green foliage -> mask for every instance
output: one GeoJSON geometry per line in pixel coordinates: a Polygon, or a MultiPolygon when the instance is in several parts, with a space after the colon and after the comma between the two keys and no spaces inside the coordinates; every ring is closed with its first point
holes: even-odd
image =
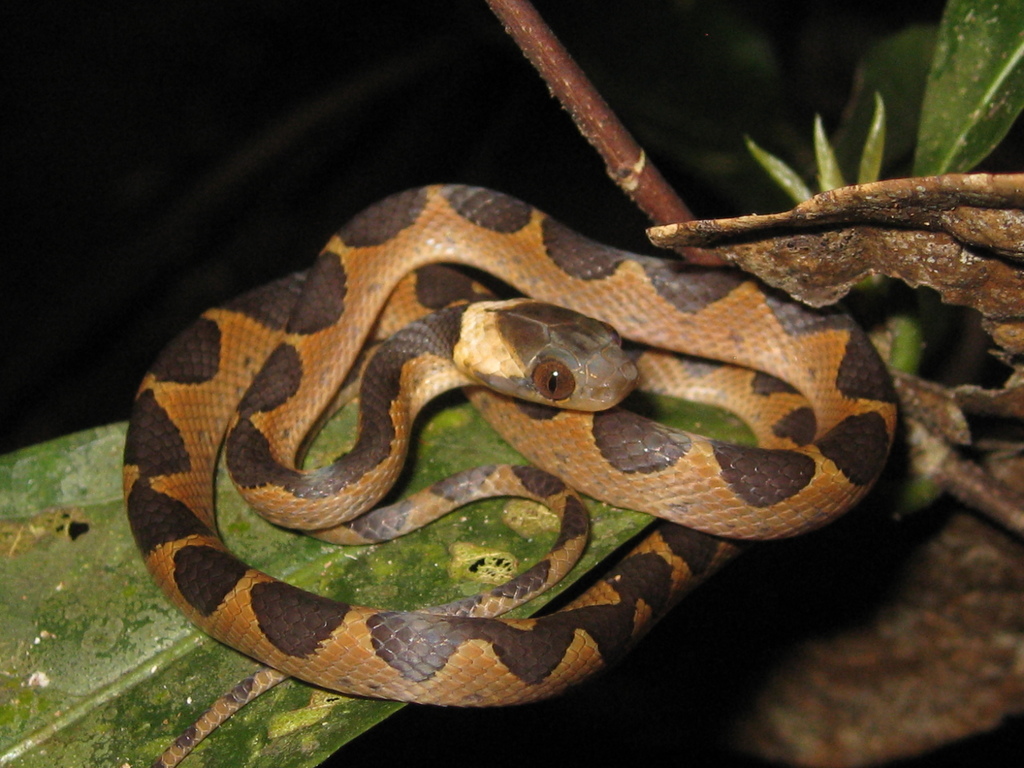
{"type": "Polygon", "coordinates": [[[846,184],[833,148],[826,135],[821,116],[815,116],[813,135],[815,156],[817,168],[818,188],[823,191],[840,187],[846,184]]]}
{"type": "Polygon", "coordinates": [[[745,142],[748,150],[761,167],[766,171],[771,178],[787,195],[795,203],[799,203],[811,197],[813,193],[797,171],[780,158],[770,153],[758,145],[749,137],[745,137],[745,142]]]}
{"type": "MultiPolygon", "coordinates": [[[[758,207],[775,198],[747,151],[795,203],[813,194],[801,173],[745,136],[756,135],[806,170],[816,155],[819,188],[829,188],[855,177],[861,183],[904,170],[918,138],[913,172],[924,174],[971,169],[1004,138],[1023,105],[1024,5],[993,0],[951,0],[939,25],[916,25],[873,41],[861,59],[850,99],[830,138],[817,117],[812,142],[806,140],[807,113],[789,109],[783,54],[770,25],[743,13],[733,3],[652,3],[658,35],[637,27],[647,10],[616,3],[607,8],[615,17],[567,4],[552,13],[584,15],[583,24],[564,26],[583,64],[646,145],[736,207],[758,207]]],[[[0,457],[0,514],[3,554],[0,564],[0,615],[5,623],[0,646],[0,766],[145,765],[212,700],[252,670],[252,662],[198,634],[163,598],[145,572],[124,522],[119,476],[123,428],[108,426],[0,457]]],[[[479,588],[478,584],[452,583],[443,563],[453,543],[465,540],[528,562],[544,551],[545,542],[524,541],[500,523],[500,502],[483,503],[461,523],[452,518],[386,547],[336,549],[257,522],[223,482],[220,498],[221,524],[230,544],[253,563],[291,582],[345,599],[401,607],[435,603],[479,588]]],[[[191,765],[312,766],[397,709],[398,705],[325,696],[302,684],[286,683],[244,711],[193,757],[191,765]]],[[[516,459],[469,408],[440,410],[425,427],[410,488],[419,487],[467,465],[516,459]]],[[[589,567],[646,524],[643,516],[598,506],[594,538],[585,567],[589,567]]],[[[917,368],[920,327],[905,318],[906,335],[897,334],[897,358],[905,371],[917,368]]],[[[693,427],[729,438],[734,427],[718,415],[699,414],[693,427]]],[[[328,455],[344,442],[345,424],[333,422],[319,444],[328,455]]]]}
{"type": "MultiPolygon", "coordinates": [[[[922,98],[933,52],[936,31],[934,26],[917,24],[888,35],[870,46],[857,66],[853,90],[842,119],[834,133],[833,140],[841,165],[851,177],[859,159],[866,156],[867,138],[877,114],[878,95],[884,104],[885,120],[885,141],[881,167],[887,177],[906,175],[910,172],[910,161],[916,142],[922,98]]],[[[872,178],[883,178],[880,169],[872,178]]]]}
{"type": "MultiPolygon", "coordinates": [[[[746,146],[753,157],[772,179],[796,204],[811,197],[812,193],[797,171],[781,159],[769,153],[747,136],[746,146]]],[[[885,119],[885,107],[881,95],[875,93],[875,108],[859,163],[858,184],[877,180],[884,152],[886,124],[885,119]]],[[[814,148],[817,166],[818,190],[823,191],[840,187],[846,184],[835,149],[827,136],[820,116],[815,117],[813,135],[814,148]]]]}
{"type": "Polygon", "coordinates": [[[857,184],[863,184],[879,179],[884,155],[886,131],[885,104],[881,94],[876,92],[875,97],[875,108],[865,141],[864,147],[858,169],[857,184]]]}
{"type": "Polygon", "coordinates": [[[1024,105],[1024,4],[997,0],[950,0],[940,26],[924,99],[914,170],[916,176],[968,171],[978,165],[1006,135],[1024,105]]]}
{"type": "MultiPolygon", "coordinates": [[[[130,535],[121,497],[120,468],[125,428],[115,425],[73,435],[0,457],[0,534],[5,557],[0,560],[0,614],[5,620],[0,652],[0,764],[29,768],[54,766],[148,765],[207,705],[255,669],[253,661],[204,636],[170,605],[147,574],[130,535]]],[[[543,556],[555,533],[523,538],[502,522],[503,499],[480,502],[397,541],[370,547],[336,547],[263,523],[246,507],[225,475],[218,480],[218,524],[230,547],[252,565],[302,587],[353,603],[404,609],[441,603],[489,588],[445,569],[456,544],[466,544],[528,564],[543,556]]],[[[243,709],[192,756],[186,765],[311,767],[401,707],[396,703],[348,699],[290,680],[243,709]]],[[[413,491],[463,468],[491,462],[523,462],[467,403],[437,410],[420,431],[416,462],[404,490],[413,491]]],[[[559,587],[534,601],[517,615],[533,613],[651,522],[650,517],[594,503],[591,544],[581,563],[559,587]]],[[[682,412],[663,397],[651,400],[664,420],[734,440],[750,438],[744,427],[718,410],[694,406],[682,412]]],[[[311,449],[311,462],[326,462],[351,445],[355,417],[348,408],[328,424],[311,449]]]]}
{"type": "MultiPolygon", "coordinates": [[[[909,138],[917,127],[917,141],[913,172],[916,176],[969,171],[983,161],[1005,137],[1024,106],[1024,20],[1024,5],[990,0],[950,0],[937,31],[924,27],[914,26],[880,42],[863,58],[859,86],[846,121],[836,131],[835,147],[826,136],[819,116],[815,121],[813,142],[820,190],[843,185],[842,165],[851,159],[852,137],[866,133],[858,164],[857,183],[879,179],[887,161],[897,161],[909,150],[909,138]],[[865,120],[867,102],[862,95],[873,86],[874,109],[870,121],[865,120]],[[886,105],[898,104],[898,114],[892,122],[886,119],[886,105]],[[926,70],[921,67],[926,58],[931,62],[926,70]],[[887,132],[891,147],[885,149],[887,132]]],[[[758,162],[790,197],[796,200],[796,172],[749,141],[747,146],[758,162]]]]}

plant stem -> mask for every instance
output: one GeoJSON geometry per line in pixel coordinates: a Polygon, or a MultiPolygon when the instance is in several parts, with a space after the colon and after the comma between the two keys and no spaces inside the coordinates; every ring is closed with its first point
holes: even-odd
{"type": "MultiPolygon", "coordinates": [[[[608,174],[655,225],[694,220],[693,214],[682,200],[668,184],[640,146],[622,124],[536,10],[528,0],[487,0],[488,4],[508,32],[548,85],[552,93],[569,113],[581,134],[598,152],[604,161],[608,174]]],[[[719,256],[698,248],[687,248],[682,252],[685,259],[695,264],[720,265],[724,263],[719,256]]]]}

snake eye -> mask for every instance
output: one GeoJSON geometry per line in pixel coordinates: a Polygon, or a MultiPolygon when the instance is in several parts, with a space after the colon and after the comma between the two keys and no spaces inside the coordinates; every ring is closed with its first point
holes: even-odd
{"type": "Polygon", "coordinates": [[[575,379],[567,365],[558,360],[549,358],[542,361],[534,368],[532,375],[533,386],[544,397],[553,401],[564,400],[574,392],[576,385],[575,379]]]}

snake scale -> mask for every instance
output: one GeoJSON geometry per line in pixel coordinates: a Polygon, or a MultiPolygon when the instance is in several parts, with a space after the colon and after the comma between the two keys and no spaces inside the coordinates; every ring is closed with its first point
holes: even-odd
{"type": "MultiPolygon", "coordinates": [[[[868,490],[884,466],[895,426],[895,396],[886,368],[863,332],[840,310],[812,311],[732,271],[695,268],[670,260],[635,255],[590,241],[521,201],[489,190],[453,185],[412,190],[392,196],[356,216],[332,238],[309,272],[280,280],[206,313],[164,351],[142,382],[132,414],[125,452],[124,486],[130,525],[149,571],[172,602],[206,633],[282,672],[346,694],[444,705],[487,706],[520,703],[555,695],[612,663],[688,589],[730,557],[733,539],[768,539],[795,535],[819,527],[854,505],[868,490]],[[384,538],[375,525],[352,520],[353,513],[373,506],[394,479],[409,420],[424,399],[440,390],[469,382],[442,372],[440,357],[459,344],[455,336],[436,329],[460,324],[466,306],[444,309],[429,334],[435,347],[423,357],[409,353],[388,380],[363,388],[364,395],[382,398],[386,419],[361,429],[358,450],[326,469],[298,470],[303,443],[352,369],[388,297],[410,272],[439,262],[480,268],[525,296],[570,308],[609,324],[635,342],[754,370],[722,398],[791,398],[758,432],[767,445],[739,446],[669,429],[620,408],[585,412],[520,401],[475,385],[466,391],[488,420],[528,459],[545,470],[483,468],[422,493],[457,505],[490,474],[563,512],[563,531],[553,551],[581,548],[580,503],[568,487],[619,506],[645,511],[670,522],[659,526],[604,578],[565,608],[540,618],[511,620],[493,617],[571,559],[557,554],[478,602],[407,613],[349,605],[302,591],[246,565],[230,553],[216,532],[213,483],[220,446],[236,483],[249,502],[278,523],[341,542],[384,538]],[[398,387],[418,364],[436,379],[430,393],[399,409],[398,387]],[[358,499],[340,504],[335,494],[352,488],[358,499]]],[[[450,305],[453,279],[409,282],[423,313],[450,305]]],[[[542,378],[556,390],[566,381],[548,371],[542,378]]],[[[715,375],[692,363],[695,378],[715,375]]]]}

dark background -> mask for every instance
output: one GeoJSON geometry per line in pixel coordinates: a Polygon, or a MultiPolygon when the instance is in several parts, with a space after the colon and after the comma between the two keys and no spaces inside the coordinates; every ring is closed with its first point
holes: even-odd
{"type": "MultiPolygon", "coordinates": [[[[4,37],[4,109],[0,124],[5,216],[0,304],[5,322],[0,352],[0,451],[12,450],[79,429],[125,418],[136,384],[159,349],[202,310],[257,284],[309,264],[331,232],[366,204],[407,186],[450,181],[492,186],[528,200],[594,238],[642,250],[644,219],[605,177],[602,166],[480,1],[351,3],[219,2],[168,0],[157,5],[124,2],[7,4],[0,13],[4,37]]],[[[916,541],[940,518],[895,527],[868,511],[809,540],[756,549],[675,612],[629,660],[602,680],[562,700],[514,710],[466,713],[413,707],[344,750],[339,764],[471,762],[506,764],[670,759],[680,765],[753,765],[717,747],[729,717],[793,636],[855,620],[916,541]]],[[[912,22],[937,20],[942,3],[887,3],[719,2],[705,20],[697,10],[685,29],[669,26],[666,3],[539,2],[541,10],[698,215],[717,216],[786,207],[744,156],[742,135],[804,160],[814,112],[836,124],[852,89],[855,62],[873,41],[912,22]],[[716,65],[724,49],[740,47],[750,61],[726,72],[716,65]],[[771,45],[757,47],[735,29],[766,33],[771,45]]],[[[998,764],[1002,749],[1021,746],[1020,736],[1008,730],[948,749],[914,765],[998,764]]]]}
{"type": "MultiPolygon", "coordinates": [[[[3,48],[4,107],[0,124],[5,209],[2,362],[0,381],[0,452],[125,417],[136,384],[160,347],[202,310],[253,285],[309,264],[330,233],[361,208],[386,194],[423,183],[456,182],[488,185],[522,197],[599,240],[644,249],[643,219],[607,179],[599,161],[479,0],[433,3],[168,2],[144,5],[108,0],[98,3],[6,4],[0,14],[7,41],[3,48]]],[[[543,2],[540,7],[698,215],[719,216],[785,206],[746,155],[744,133],[790,159],[805,160],[814,112],[835,126],[852,91],[856,61],[873,41],[916,20],[937,20],[941,4],[859,3],[853,12],[809,2],[714,2],[714,14],[669,15],[664,1],[632,7],[605,0],[585,3],[543,2]]]]}

